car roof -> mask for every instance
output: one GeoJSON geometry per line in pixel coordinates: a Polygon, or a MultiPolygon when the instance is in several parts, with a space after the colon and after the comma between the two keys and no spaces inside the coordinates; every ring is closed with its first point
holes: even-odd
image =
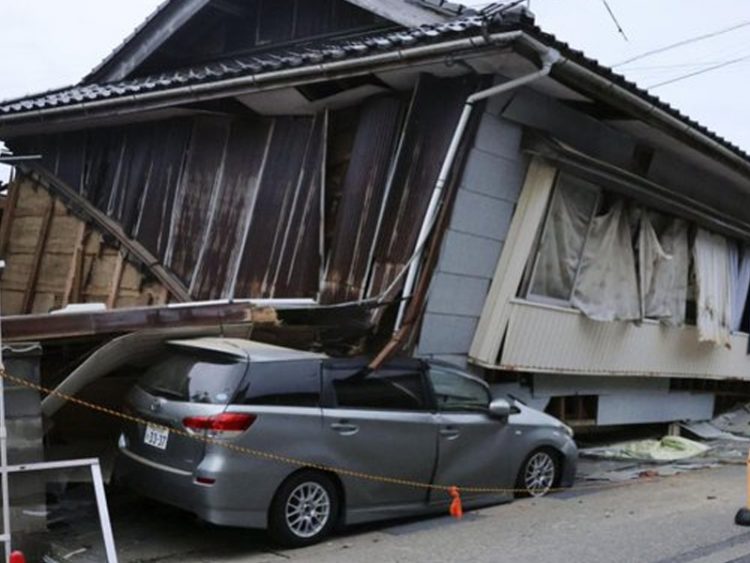
{"type": "Polygon", "coordinates": [[[321,360],[328,357],[324,354],[297,350],[244,339],[213,337],[205,337],[192,339],[168,341],[168,344],[174,347],[188,348],[208,351],[247,359],[252,362],[266,362],[312,360],[321,360]]]}

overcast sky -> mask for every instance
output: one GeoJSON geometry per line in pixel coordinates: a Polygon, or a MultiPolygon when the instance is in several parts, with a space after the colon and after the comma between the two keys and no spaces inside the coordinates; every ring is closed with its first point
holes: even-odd
{"type": "MultiPolygon", "coordinates": [[[[109,53],[159,4],[160,0],[0,0],[0,100],[75,83],[109,53]]],[[[541,27],[606,65],[612,65],[639,53],[682,40],[750,21],[750,0],[608,0],[628,38],[628,42],[619,34],[604,5],[603,0],[531,0],[531,7],[541,27]]],[[[745,59],[721,69],[655,89],[656,94],[688,115],[746,149],[750,151],[750,115],[746,90],[750,82],[750,26],[615,69],[645,87],[678,76],[736,59],[745,59]]]]}

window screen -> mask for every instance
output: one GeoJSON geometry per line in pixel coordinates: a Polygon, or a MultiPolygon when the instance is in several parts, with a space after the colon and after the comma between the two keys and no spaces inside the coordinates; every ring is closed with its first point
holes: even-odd
{"type": "Polygon", "coordinates": [[[242,394],[244,404],[255,405],[303,406],[318,406],[320,397],[320,376],[319,361],[284,361],[282,362],[273,362],[251,363],[242,394]]]}
{"type": "Polygon", "coordinates": [[[365,376],[357,375],[351,375],[333,380],[333,388],[335,393],[337,405],[343,408],[356,408],[405,411],[416,410],[422,411],[430,409],[421,373],[408,371],[379,371],[365,376]]]}

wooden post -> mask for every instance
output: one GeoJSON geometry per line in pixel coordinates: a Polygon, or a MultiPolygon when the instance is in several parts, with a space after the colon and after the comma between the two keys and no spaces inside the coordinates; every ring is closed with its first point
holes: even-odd
{"type": "Polygon", "coordinates": [[[108,309],[114,309],[116,304],[123,273],[125,262],[125,256],[122,251],[118,251],[117,257],[110,287],[109,293],[106,304],[108,309]]]}
{"type": "Polygon", "coordinates": [[[17,180],[10,184],[4,210],[0,224],[0,258],[4,258],[6,253],[10,237],[13,220],[19,196],[21,180],[17,180]]]}
{"type": "Polygon", "coordinates": [[[72,302],[77,302],[79,299],[82,280],[82,274],[84,251],[84,245],[86,240],[87,228],[86,222],[81,221],[78,232],[76,236],[76,241],[71,259],[62,300],[62,308],[64,308],[72,302]]]}
{"type": "Polygon", "coordinates": [[[34,253],[31,269],[24,294],[22,309],[25,315],[31,313],[40,269],[55,207],[55,200],[50,195],[50,200],[42,220],[42,222],[34,253]]]}

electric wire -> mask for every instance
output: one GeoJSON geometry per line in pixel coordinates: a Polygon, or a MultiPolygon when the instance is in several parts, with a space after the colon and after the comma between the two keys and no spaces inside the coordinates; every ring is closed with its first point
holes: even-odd
{"type": "Polygon", "coordinates": [[[689,38],[658,48],[650,50],[624,60],[612,65],[611,68],[614,68],[626,65],[635,61],[678,48],[725,34],[745,27],[750,26],[750,21],[745,21],[738,24],[712,32],[689,38]]]}
{"type": "Polygon", "coordinates": [[[678,82],[690,78],[697,76],[735,64],[748,60],[750,60],[750,55],[734,59],[717,64],[707,68],[685,74],[651,85],[646,88],[650,89],[657,88],[678,82]]]}
{"type": "Polygon", "coordinates": [[[611,8],[607,0],[602,0],[603,3],[611,18],[615,24],[619,33],[620,33],[626,41],[630,41],[629,40],[623,28],[619,22],[615,14],[611,8]]]}

